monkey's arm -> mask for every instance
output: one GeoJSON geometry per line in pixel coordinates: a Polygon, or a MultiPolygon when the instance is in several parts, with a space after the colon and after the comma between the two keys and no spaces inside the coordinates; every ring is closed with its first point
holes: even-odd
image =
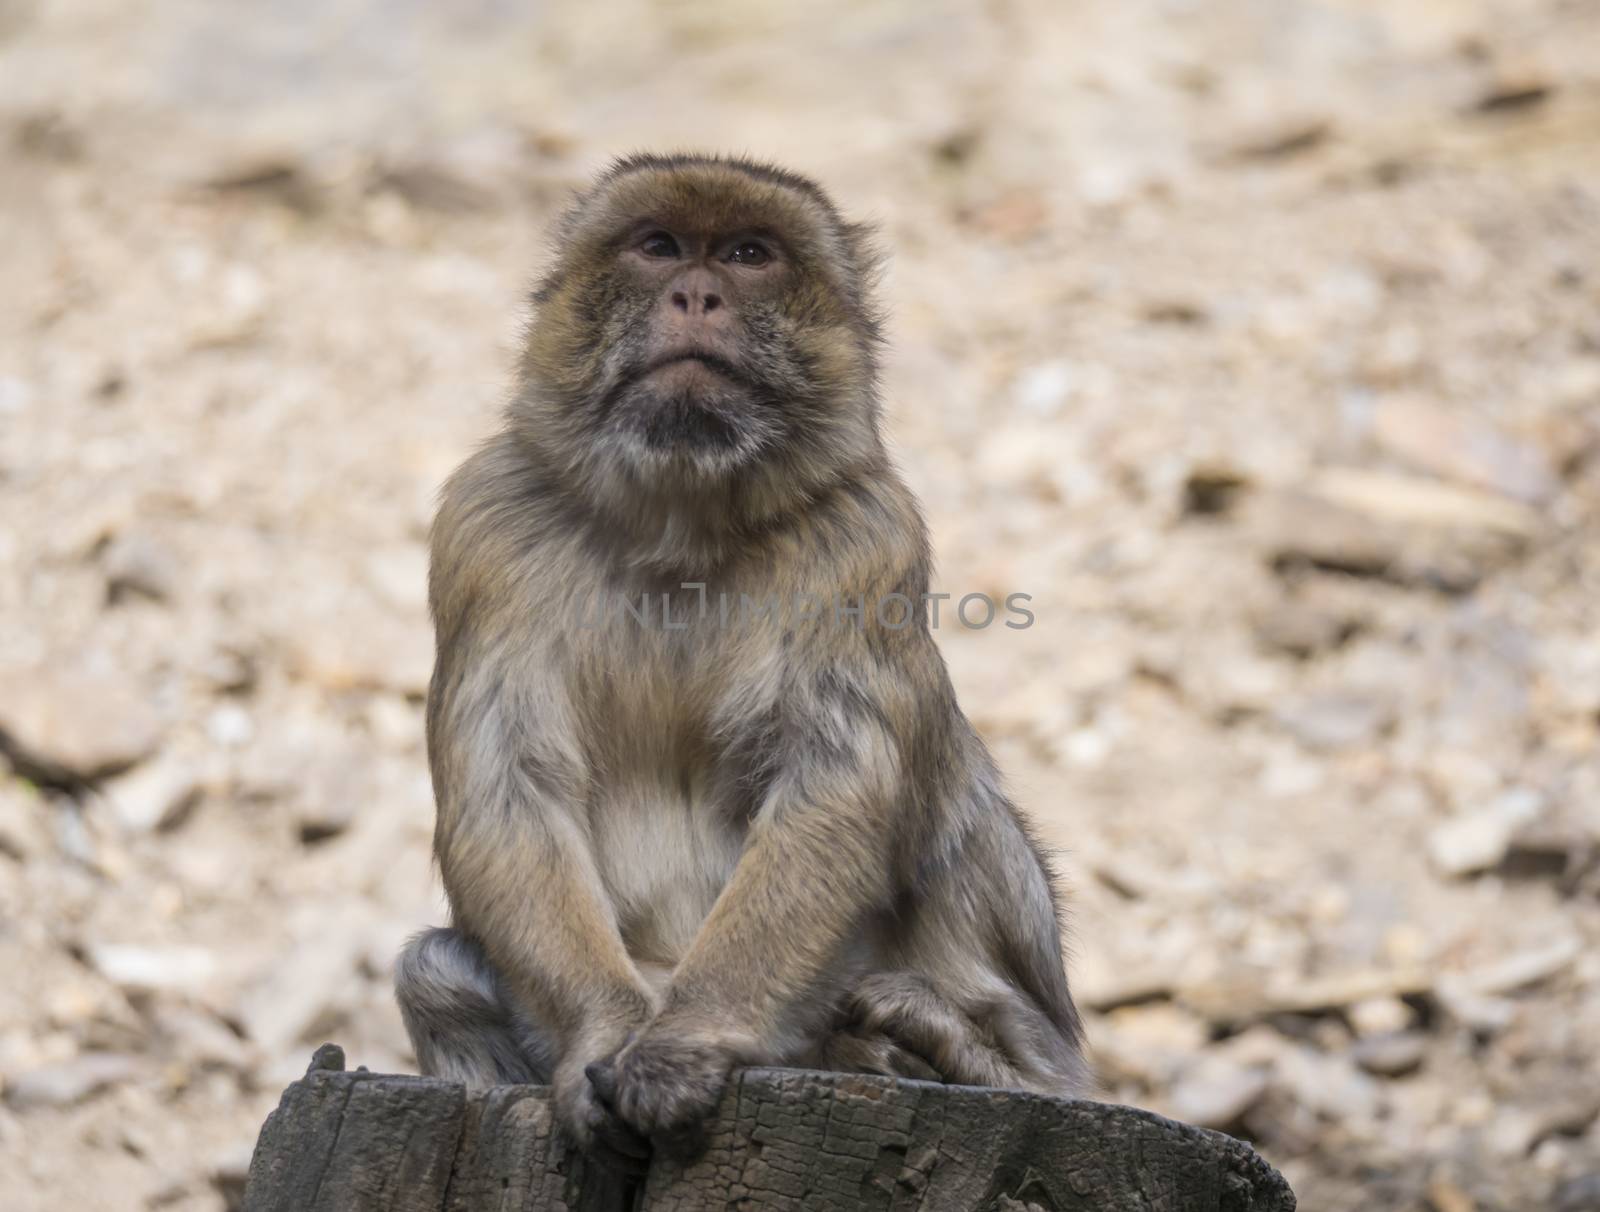
{"type": "Polygon", "coordinates": [[[749,1047],[757,1054],[775,1042],[787,1010],[812,992],[866,911],[888,901],[894,829],[888,817],[899,796],[900,764],[898,745],[868,713],[845,711],[831,719],[813,719],[801,754],[780,772],[755,818],[744,856],[673,977],[664,1014],[718,1018],[740,1033],[750,1033],[749,1047]]]}
{"type": "Polygon", "coordinates": [[[565,1122],[583,1143],[609,1126],[583,1074],[585,1064],[614,1052],[654,1011],[654,998],[624,946],[580,820],[572,807],[581,801],[582,763],[558,689],[540,682],[501,651],[475,653],[466,641],[441,658],[429,701],[429,746],[438,803],[435,849],[458,926],[480,942],[509,992],[552,1038],[558,1058],[554,1082],[565,1122]]]}
{"type": "Polygon", "coordinates": [[[653,1006],[649,989],[624,948],[611,907],[596,893],[601,881],[585,842],[564,812],[513,798],[499,808],[485,808],[480,819],[458,829],[454,841],[441,847],[440,863],[458,925],[480,941],[513,992],[527,1003],[542,1026],[554,1034],[562,1049],[615,1023],[636,1026],[648,1017],[653,1006]]]}
{"type": "Polygon", "coordinates": [[[549,528],[537,495],[530,495],[528,469],[513,447],[503,443],[486,447],[461,467],[447,485],[433,529],[429,591],[438,654],[427,701],[428,755],[437,804],[435,852],[458,925],[478,940],[513,995],[525,1003],[566,1056],[589,1030],[609,1032],[613,1023],[637,1024],[654,1009],[650,990],[626,952],[579,813],[589,781],[570,692],[548,647],[557,637],[530,628],[530,620],[556,614],[558,605],[537,599],[540,563],[560,560],[543,539],[549,528]]]}
{"type": "Polygon", "coordinates": [[[782,1053],[795,1013],[827,985],[826,974],[868,911],[887,906],[892,895],[897,829],[893,818],[903,802],[901,728],[909,728],[915,697],[902,670],[864,659],[815,671],[787,683],[776,741],[777,770],[753,822],[744,855],[674,975],[662,1009],[647,1031],[617,1058],[614,1072],[597,1079],[624,1119],[643,1132],[669,1131],[698,1119],[709,1109],[731,1064],[769,1060],[782,1053]]]}

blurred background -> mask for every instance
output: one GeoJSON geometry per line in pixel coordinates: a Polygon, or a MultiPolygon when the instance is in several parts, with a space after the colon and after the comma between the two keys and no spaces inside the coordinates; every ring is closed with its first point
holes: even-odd
{"type": "Polygon", "coordinates": [[[549,221],[575,186],[615,154],[639,148],[744,151],[815,175],[891,249],[889,416],[899,460],[928,508],[944,590],[1033,594],[1031,630],[939,633],[962,699],[1060,859],[1073,893],[1073,970],[1107,1095],[1252,1138],[1314,1209],[1600,1210],[1600,6],[1595,0],[892,0],[888,2],[387,0],[0,0],[0,1112],[7,1209],[217,1209],[235,1203],[259,1121],[324,1038],[375,1070],[414,1067],[387,983],[396,945],[444,912],[427,854],[432,815],[420,716],[432,650],[424,603],[425,535],[440,479],[495,423],[549,221]]]}

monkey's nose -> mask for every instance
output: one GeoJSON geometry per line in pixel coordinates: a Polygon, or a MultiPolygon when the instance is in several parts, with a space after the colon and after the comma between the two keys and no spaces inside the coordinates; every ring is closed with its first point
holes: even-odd
{"type": "Polygon", "coordinates": [[[671,300],[674,307],[685,314],[705,314],[715,310],[723,304],[719,294],[708,292],[688,292],[681,290],[672,291],[671,300]]]}

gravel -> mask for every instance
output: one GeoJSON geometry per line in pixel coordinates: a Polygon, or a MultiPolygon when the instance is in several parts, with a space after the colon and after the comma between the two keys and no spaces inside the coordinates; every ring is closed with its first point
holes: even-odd
{"type": "Polygon", "coordinates": [[[359,0],[340,7],[338,38],[294,4],[221,21],[205,4],[1,6],[0,76],[0,809],[0,1163],[8,1209],[219,1208],[236,1199],[241,1152],[312,1045],[331,1035],[375,1071],[414,1067],[388,984],[397,941],[444,915],[428,854],[432,820],[419,707],[432,661],[422,557],[437,486],[496,422],[549,223],[570,191],[611,155],[646,146],[745,149],[818,175],[850,213],[875,218],[890,259],[885,404],[894,453],[927,507],[942,591],[1032,594],[1033,628],[938,633],[957,688],[1071,889],[1072,965],[1108,1097],[1242,1131],[1291,1176],[1307,1209],[1376,1211],[1596,1207],[1600,1133],[1584,1095],[1600,1063],[1600,293],[1593,253],[1600,224],[1600,24],[1583,4],[1278,4],[734,5],[399,6],[359,0]]]}

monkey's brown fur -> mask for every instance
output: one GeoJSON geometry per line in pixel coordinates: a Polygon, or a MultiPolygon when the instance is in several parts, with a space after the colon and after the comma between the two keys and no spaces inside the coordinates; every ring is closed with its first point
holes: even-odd
{"type": "Polygon", "coordinates": [[[955,698],[923,611],[906,627],[888,594],[922,603],[930,556],[917,504],[888,461],[879,432],[872,252],[865,229],[844,221],[817,185],[791,173],[737,159],[641,156],[618,162],[575,204],[558,230],[555,267],[539,288],[507,426],[450,479],[434,529],[431,592],[438,655],[428,702],[428,747],[437,801],[436,852],[456,921],[410,942],[397,965],[397,994],[423,1070],[468,1081],[552,1080],[563,1120],[580,1143],[674,1132],[706,1114],[734,1064],[764,1063],[854,1069],[1065,1093],[1083,1092],[1086,1078],[1048,871],[955,698]],[[657,610],[652,626],[595,605],[644,595],[657,610]],[[815,618],[790,607],[800,600],[825,604],[815,618]],[[840,596],[862,616],[834,613],[840,596]]]}

